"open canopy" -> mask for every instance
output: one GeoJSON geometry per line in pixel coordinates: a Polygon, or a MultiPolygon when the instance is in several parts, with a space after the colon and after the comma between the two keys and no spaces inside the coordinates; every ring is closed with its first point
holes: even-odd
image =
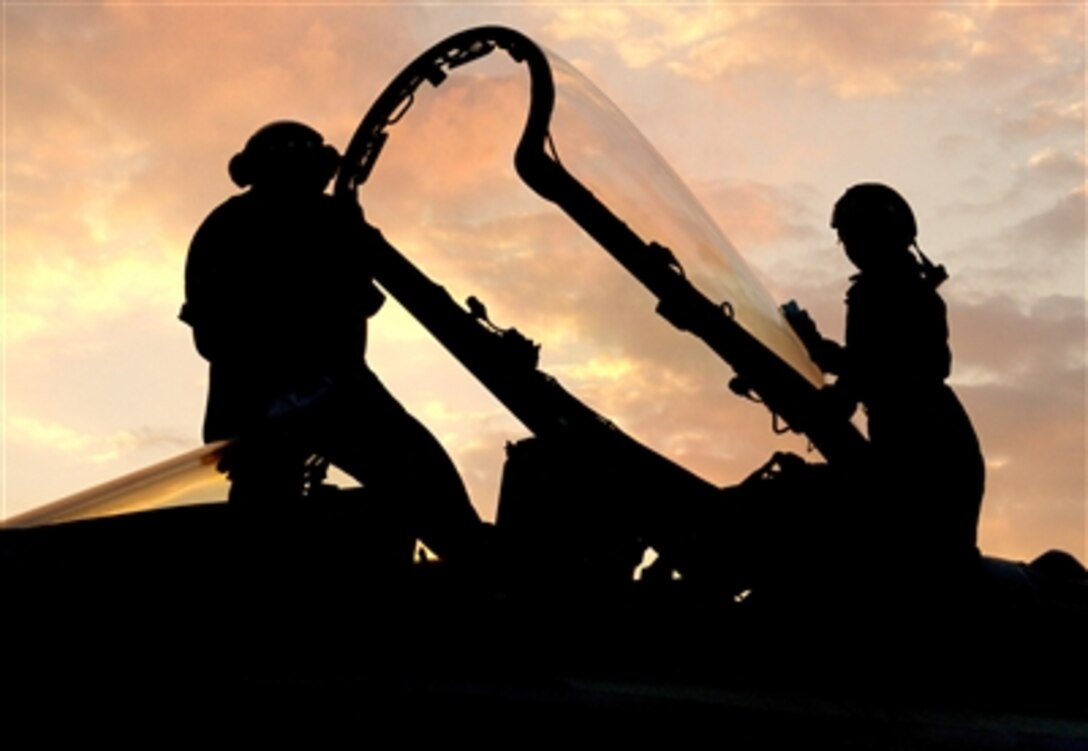
{"type": "MultiPolygon", "coordinates": [[[[599,411],[630,427],[632,414],[657,415],[661,424],[713,441],[700,418],[680,429],[675,396],[699,390],[703,409],[729,399],[718,390],[727,380],[721,360],[733,368],[732,389],[764,403],[782,425],[804,434],[831,461],[852,463],[865,453],[865,441],[846,417],[831,414],[817,393],[823,379],[769,295],[677,175],[603,93],[569,65],[511,29],[481,26],[447,38],[423,53],[391,82],[364,118],[347,149],[335,191],[342,195],[358,195],[370,218],[394,244],[459,297],[482,296],[500,326],[514,325],[544,345],[542,365],[599,411]],[[702,341],[675,335],[678,329],[702,341]],[[618,391],[631,397],[617,404],[618,391]]],[[[442,341],[453,352],[457,343],[442,341]]]]}
{"type": "MultiPolygon", "coordinates": [[[[337,191],[357,190],[370,220],[410,256],[441,257],[433,276],[464,278],[489,302],[511,300],[511,319],[549,347],[555,343],[536,324],[550,330],[564,320],[592,321],[593,335],[613,342],[646,330],[633,321],[594,320],[595,306],[648,307],[637,286],[613,268],[570,220],[585,226],[575,185],[582,186],[642,240],[669,248],[694,286],[715,301],[770,350],[815,385],[823,378],[782,316],[770,294],[679,177],[623,113],[577,68],[509,29],[486,27],[463,32],[436,45],[393,81],[365,118],[345,156],[350,168],[341,172],[337,191]],[[528,71],[505,55],[488,55],[500,46],[528,63],[528,71]],[[526,297],[516,283],[530,276],[537,294],[526,297]],[[568,216],[541,202],[534,191],[559,205],[568,216]],[[556,171],[568,172],[574,183],[555,181],[556,171]]],[[[651,308],[645,315],[651,329],[661,327],[651,308]]]]}

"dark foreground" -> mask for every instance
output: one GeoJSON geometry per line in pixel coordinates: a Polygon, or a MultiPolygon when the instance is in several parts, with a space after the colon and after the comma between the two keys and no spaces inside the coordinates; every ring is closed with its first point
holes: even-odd
{"type": "Polygon", "coordinates": [[[544,739],[691,740],[739,748],[1088,748],[1088,614],[1082,606],[1005,601],[949,609],[915,601],[893,608],[844,607],[838,596],[796,607],[732,598],[679,581],[602,584],[528,576],[499,560],[474,566],[411,562],[414,541],[365,503],[308,504],[305,514],[246,516],[224,505],[187,508],[0,533],[0,563],[3,572],[4,700],[9,708],[24,702],[105,712],[165,713],[184,726],[210,719],[241,721],[248,737],[277,734],[291,723],[367,739],[381,729],[413,736],[498,738],[516,747],[544,739]]]}

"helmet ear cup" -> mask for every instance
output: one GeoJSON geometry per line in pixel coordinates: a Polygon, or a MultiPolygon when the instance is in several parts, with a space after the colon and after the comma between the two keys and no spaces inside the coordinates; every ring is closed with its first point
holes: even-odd
{"type": "Polygon", "coordinates": [[[235,154],[228,163],[228,173],[233,183],[240,188],[246,188],[253,184],[254,178],[252,160],[252,155],[243,151],[235,154]]]}

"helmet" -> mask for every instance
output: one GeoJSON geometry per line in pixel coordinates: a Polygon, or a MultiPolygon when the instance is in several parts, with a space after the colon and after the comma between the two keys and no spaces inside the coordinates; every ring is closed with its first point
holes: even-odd
{"type": "Polygon", "coordinates": [[[228,166],[228,171],[233,182],[241,188],[268,181],[287,182],[294,180],[319,181],[322,189],[335,174],[340,162],[340,155],[334,147],[325,144],[321,134],[303,123],[292,121],[276,121],[262,127],[249,138],[243,150],[232,157],[228,166]]]}
{"type": "Polygon", "coordinates": [[[831,220],[831,227],[837,230],[843,239],[856,238],[869,243],[889,244],[898,247],[907,248],[914,244],[917,233],[916,222],[911,208],[902,196],[892,188],[878,183],[863,183],[850,187],[835,204],[831,220]]]}

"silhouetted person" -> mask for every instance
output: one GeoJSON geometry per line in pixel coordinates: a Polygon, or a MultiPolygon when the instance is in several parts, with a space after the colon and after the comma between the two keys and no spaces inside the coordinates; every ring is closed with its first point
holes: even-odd
{"type": "Polygon", "coordinates": [[[228,199],[210,214],[193,237],[186,266],[186,300],[180,318],[192,327],[197,350],[211,365],[204,429],[205,441],[241,437],[226,462],[232,482],[231,502],[243,504],[275,503],[301,494],[303,463],[308,454],[319,454],[363,483],[384,501],[407,504],[411,523],[425,542],[441,556],[458,557],[475,543],[481,524],[452,462],[435,438],[394,399],[364,362],[368,318],[383,303],[367,265],[367,246],[374,234],[356,203],[334,198],[323,192],[340,165],[338,152],[306,124],[275,121],[256,132],[229,164],[230,177],[244,192],[228,199]]]}
{"type": "Polygon", "coordinates": [[[786,312],[816,363],[826,372],[839,376],[826,393],[850,415],[859,402],[865,410],[873,458],[868,476],[852,483],[860,489],[856,507],[864,512],[871,546],[896,565],[907,567],[902,573],[953,579],[969,573],[978,556],[976,532],[984,486],[984,464],[977,436],[961,403],[946,382],[951,367],[946,308],[936,289],[946,277],[943,267],[935,267],[916,247],[917,226],[909,205],[896,191],[880,183],[851,186],[835,205],[831,222],[850,261],[859,269],[846,296],[845,345],[822,338],[804,311],[786,312]]]}

